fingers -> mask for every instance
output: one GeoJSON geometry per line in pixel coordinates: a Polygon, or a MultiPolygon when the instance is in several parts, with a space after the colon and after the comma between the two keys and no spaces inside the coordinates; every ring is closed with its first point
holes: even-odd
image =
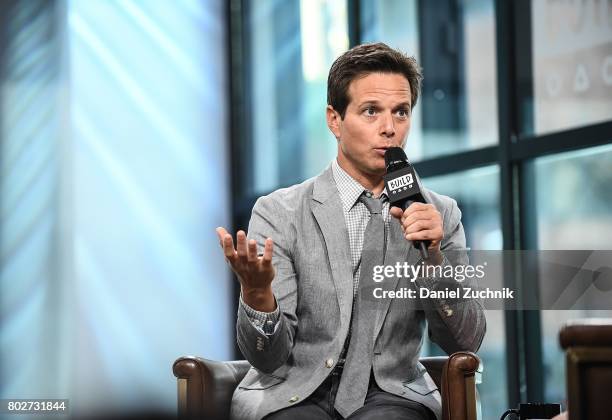
{"type": "Polygon", "coordinates": [[[406,209],[401,217],[401,221],[404,226],[407,226],[419,220],[425,220],[440,219],[441,221],[441,216],[437,209],[433,205],[429,204],[418,203],[414,203],[406,209]]]}
{"type": "Polygon", "coordinates": [[[265,242],[264,248],[264,252],[262,258],[262,265],[267,266],[271,265],[273,252],[273,241],[271,238],[267,238],[265,242]]]}
{"type": "Polygon", "coordinates": [[[403,213],[402,218],[402,222],[411,216],[417,217],[421,216],[421,212],[427,212],[438,211],[432,204],[426,204],[417,202],[413,202],[403,213]]]}
{"type": "Polygon", "coordinates": [[[423,240],[437,241],[441,240],[443,236],[443,232],[439,229],[435,228],[435,229],[422,230],[417,232],[410,233],[406,233],[405,238],[410,241],[425,241],[423,240]]]}
{"type": "Polygon", "coordinates": [[[257,251],[258,247],[255,239],[247,240],[247,234],[242,230],[237,231],[236,248],[234,246],[232,235],[227,232],[223,227],[217,227],[216,231],[219,241],[224,253],[225,258],[234,266],[235,262],[239,260],[243,264],[252,264],[257,262],[261,259],[263,265],[271,265],[273,253],[273,241],[270,237],[265,240],[263,256],[260,256],[257,251]]]}
{"type": "Polygon", "coordinates": [[[411,203],[407,210],[412,208],[414,210],[413,211],[425,209],[430,208],[435,208],[432,204],[426,203],[416,202],[416,201],[411,203]]]}
{"type": "Polygon", "coordinates": [[[390,207],[390,214],[394,217],[398,219],[402,222],[409,216],[418,214],[420,212],[427,212],[433,210],[437,211],[435,207],[431,204],[426,204],[417,202],[413,202],[405,211],[398,207],[394,206],[390,207]]]}
{"type": "Polygon", "coordinates": [[[435,220],[419,220],[410,224],[404,228],[404,234],[410,234],[415,233],[426,230],[433,230],[438,226],[435,220]]]}
{"type": "MultiPolygon", "coordinates": [[[[222,227],[217,227],[216,230],[220,245],[223,251],[224,256],[229,263],[233,266],[237,259],[238,255],[234,246],[232,235],[228,233],[226,229],[222,227]]],[[[240,235],[237,236],[240,238],[240,235]]]]}
{"type": "Polygon", "coordinates": [[[425,240],[434,241],[438,241],[443,238],[442,219],[440,214],[436,208],[431,204],[418,203],[416,202],[410,205],[403,213],[400,208],[394,207],[390,209],[391,214],[397,219],[399,219],[405,238],[411,241],[421,241],[425,240]]]}
{"type": "Polygon", "coordinates": [[[441,219],[435,215],[430,219],[420,219],[413,222],[405,222],[402,226],[406,239],[412,241],[423,241],[421,240],[440,241],[443,237],[443,229],[441,219]]]}
{"type": "Polygon", "coordinates": [[[390,210],[390,214],[397,219],[401,219],[404,213],[404,212],[401,208],[397,207],[391,207],[390,210]]]}
{"type": "Polygon", "coordinates": [[[215,230],[217,234],[219,241],[220,246],[223,247],[223,239],[228,233],[225,228],[221,227],[217,227],[215,230]]]}
{"type": "Polygon", "coordinates": [[[228,234],[226,234],[221,238],[222,243],[221,243],[223,250],[224,256],[231,264],[237,257],[234,247],[232,236],[228,234]]]}
{"type": "Polygon", "coordinates": [[[236,249],[239,260],[243,263],[247,263],[248,259],[247,240],[246,233],[242,230],[237,231],[237,245],[236,249]]]}
{"type": "Polygon", "coordinates": [[[258,260],[257,247],[257,242],[253,239],[252,239],[248,241],[248,254],[247,259],[249,263],[253,263],[257,261],[258,260]]]}

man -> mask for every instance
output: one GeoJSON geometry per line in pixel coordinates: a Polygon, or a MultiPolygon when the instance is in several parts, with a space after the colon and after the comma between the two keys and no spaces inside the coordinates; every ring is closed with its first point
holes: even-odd
{"type": "MultiPolygon", "coordinates": [[[[249,240],[243,231],[238,231],[236,249],[231,235],[223,228],[216,229],[225,257],[240,281],[241,294],[237,323],[237,341],[244,355],[253,366],[234,392],[231,418],[242,419],[390,419],[399,418],[424,420],[441,418],[440,393],[418,359],[426,320],[430,337],[449,353],[461,350],[477,351],[485,332],[485,319],[479,302],[448,302],[443,299],[432,299],[428,306],[416,310],[404,299],[388,299],[374,304],[371,291],[373,262],[420,264],[420,256],[411,241],[429,241],[427,266],[448,265],[451,251],[466,249],[460,212],[454,200],[427,190],[422,191],[429,204],[413,203],[404,211],[390,205],[384,186],[385,152],[389,147],[404,146],[410,129],[411,112],[417,101],[422,76],[415,60],[379,43],[358,46],[341,55],[330,68],[328,83],[327,125],[337,140],[337,157],[322,174],[301,184],[274,192],[256,201],[249,226],[249,240]]],[[[432,278],[419,278],[418,284],[432,286],[432,278]]]]}

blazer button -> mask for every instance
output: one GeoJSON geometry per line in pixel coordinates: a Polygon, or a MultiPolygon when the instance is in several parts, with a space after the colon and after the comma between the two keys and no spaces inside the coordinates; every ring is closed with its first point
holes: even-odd
{"type": "Polygon", "coordinates": [[[293,403],[297,402],[299,399],[299,397],[297,396],[292,396],[289,400],[288,402],[293,403]]]}
{"type": "Polygon", "coordinates": [[[446,315],[446,317],[451,317],[453,314],[453,310],[451,309],[447,306],[444,309],[444,311],[446,315]]]}
{"type": "Polygon", "coordinates": [[[328,368],[332,368],[334,364],[334,360],[331,358],[330,358],[325,361],[325,366],[328,368]]]}

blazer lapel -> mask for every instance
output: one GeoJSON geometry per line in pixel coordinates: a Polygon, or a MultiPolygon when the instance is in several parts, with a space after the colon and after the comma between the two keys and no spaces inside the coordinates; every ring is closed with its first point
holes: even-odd
{"type": "Polygon", "coordinates": [[[330,166],[320,176],[315,179],[313,190],[313,199],[311,203],[311,209],[323,235],[328,256],[340,309],[342,326],[349,323],[353,297],[353,285],[350,246],[342,205],[330,166]]]}

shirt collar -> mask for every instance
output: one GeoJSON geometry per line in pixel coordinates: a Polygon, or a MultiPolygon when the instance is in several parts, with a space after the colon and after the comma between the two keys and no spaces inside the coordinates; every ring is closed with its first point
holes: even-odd
{"type": "MultiPolygon", "coordinates": [[[[338,188],[343,207],[345,212],[350,211],[363,193],[363,191],[369,191],[365,188],[357,181],[348,174],[345,170],[341,168],[336,159],[334,159],[332,163],[332,171],[334,179],[338,188]]],[[[383,203],[387,198],[386,188],[382,190],[381,196],[383,203]]]]}

